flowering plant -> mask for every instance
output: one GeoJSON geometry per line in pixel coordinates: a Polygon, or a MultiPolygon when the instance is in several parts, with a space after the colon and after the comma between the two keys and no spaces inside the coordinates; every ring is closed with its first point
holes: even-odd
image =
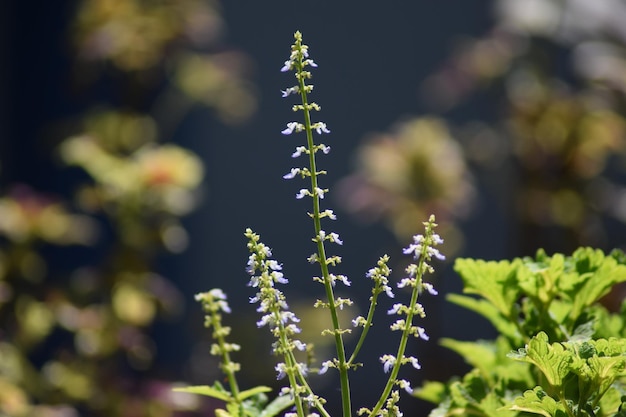
{"type": "MultiPolygon", "coordinates": [[[[260,240],[260,236],[248,228],[245,232],[250,253],[246,270],[251,276],[248,286],[254,290],[250,302],[258,305],[257,311],[261,314],[257,327],[268,327],[274,337],[273,352],[279,358],[275,366],[278,379],[286,379],[287,383],[273,401],[268,403],[264,393],[270,391],[270,387],[260,386],[242,391],[235,377],[241,366],[231,359],[231,353],[239,351],[241,346],[225,341],[232,329],[222,324],[222,314],[231,312],[226,296],[221,289],[214,289],[196,296],[203,306],[206,316],[205,326],[213,329],[212,354],[220,357],[220,366],[226,377],[229,390],[217,382],[212,386],[195,386],[178,390],[206,395],[222,400],[226,403],[226,409],[217,409],[217,417],[272,416],[292,406],[286,415],[291,417],[318,416],[331,417],[325,406],[327,400],[316,394],[307,380],[314,364],[301,361],[299,352],[309,349],[307,343],[298,339],[300,320],[289,308],[286,295],[278,287],[289,282],[282,272],[282,264],[273,258],[272,250],[260,240]]],[[[353,328],[361,331],[355,346],[349,349],[344,336],[354,330],[340,326],[338,311],[354,304],[351,299],[335,296],[336,285],[350,286],[351,282],[346,275],[330,272],[342,262],[341,256],[329,254],[330,244],[342,245],[343,241],[336,232],[327,232],[322,225],[337,218],[333,210],[322,207],[322,201],[330,189],[321,187],[320,178],[327,173],[317,167],[317,153],[329,154],[331,147],[314,141],[314,132],[319,135],[331,133],[325,122],[312,120],[312,113],[321,109],[319,105],[308,100],[314,86],[308,83],[312,76],[310,69],[318,66],[310,57],[307,45],[303,44],[301,32],[296,32],[290,56],[280,71],[294,71],[297,84],[281,92],[284,98],[294,95],[300,96],[300,103],[293,106],[294,112],[301,112],[302,120],[289,122],[281,134],[286,135],[305,133],[306,143],[295,148],[292,158],[307,157],[309,166],[292,168],[283,178],[292,179],[298,177],[310,180],[310,185],[297,191],[296,199],[310,198],[313,208],[309,215],[313,221],[315,252],[307,258],[309,263],[319,265],[320,275],[312,278],[323,286],[324,298],[316,301],[314,307],[328,310],[333,326],[322,333],[334,339],[336,356],[321,363],[317,372],[322,375],[332,368],[338,371],[343,417],[352,416],[350,385],[350,372],[359,367],[357,358],[372,325],[379,297],[382,293],[394,299],[387,254],[380,258],[376,266],[365,274],[373,283],[367,316],[358,316],[352,320],[353,328]]],[[[433,286],[424,280],[425,274],[434,272],[431,259],[446,259],[435,247],[444,242],[435,231],[437,225],[433,215],[424,223],[425,232],[416,236],[403,253],[413,257],[413,261],[406,269],[406,275],[395,286],[411,290],[409,303],[395,303],[387,314],[401,316],[390,326],[390,330],[400,332],[397,348],[393,354],[383,354],[379,359],[388,378],[375,402],[358,410],[358,415],[375,416],[400,416],[398,387],[412,393],[410,382],[399,378],[400,368],[407,363],[420,370],[419,359],[405,354],[410,337],[429,340],[425,330],[413,322],[426,314],[418,299],[424,291],[434,295],[438,294],[433,286]]]]}

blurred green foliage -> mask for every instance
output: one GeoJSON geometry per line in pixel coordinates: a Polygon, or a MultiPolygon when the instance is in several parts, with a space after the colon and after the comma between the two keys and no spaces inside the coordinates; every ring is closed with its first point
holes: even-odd
{"type": "Polygon", "coordinates": [[[494,0],[494,24],[481,38],[463,37],[442,67],[421,83],[422,98],[437,116],[435,126],[432,116],[415,117],[400,124],[390,132],[373,135],[360,146],[355,173],[345,180],[344,207],[366,219],[383,219],[400,240],[416,231],[415,219],[423,212],[434,212],[444,224],[450,222],[449,235],[442,231],[450,253],[464,244],[456,225],[481,208],[476,190],[485,190],[498,199],[499,208],[512,227],[512,239],[508,249],[527,255],[542,247],[552,251],[571,251],[581,245],[614,247],[615,225],[621,229],[626,220],[626,188],[623,183],[626,142],[626,82],[626,37],[622,24],[626,11],[625,4],[609,0],[591,2],[550,0],[494,0]],[[452,112],[484,105],[486,99],[492,107],[486,120],[456,123],[452,112]],[[415,155],[419,147],[431,147],[434,142],[450,150],[439,162],[415,155]],[[433,193],[429,184],[437,184],[437,192],[433,193]],[[408,171],[401,175],[392,175],[399,170],[408,171]],[[423,126],[420,131],[407,126],[423,126]]]}
{"type": "Polygon", "coordinates": [[[172,394],[172,383],[151,370],[158,353],[150,331],[157,318],[178,315],[184,302],[174,283],[156,272],[156,260],[164,254],[184,251],[189,239],[179,219],[196,207],[204,174],[203,162],[191,151],[167,142],[176,125],[195,102],[210,106],[224,122],[235,123],[245,120],[257,108],[244,54],[225,47],[222,33],[225,26],[217,2],[189,0],[83,0],[78,3],[70,38],[76,52],[76,82],[86,84],[114,75],[112,87],[133,92],[117,107],[96,103],[82,115],[75,135],[63,140],[51,154],[58,154],[65,167],[83,170],[82,183],[69,201],[23,184],[8,185],[0,198],[0,416],[21,417],[99,416],[108,417],[195,415],[207,405],[184,393],[172,394]],[[56,257],[61,257],[70,265],[59,267],[56,257]],[[156,97],[150,105],[146,97],[156,97]]]}

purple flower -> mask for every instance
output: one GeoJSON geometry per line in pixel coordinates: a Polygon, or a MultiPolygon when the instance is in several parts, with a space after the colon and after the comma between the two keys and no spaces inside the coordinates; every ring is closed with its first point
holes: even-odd
{"type": "Polygon", "coordinates": [[[295,130],[296,132],[299,131],[301,129],[300,124],[301,123],[295,122],[290,122],[287,124],[287,128],[281,131],[281,133],[285,135],[289,135],[292,134],[295,130]]]}

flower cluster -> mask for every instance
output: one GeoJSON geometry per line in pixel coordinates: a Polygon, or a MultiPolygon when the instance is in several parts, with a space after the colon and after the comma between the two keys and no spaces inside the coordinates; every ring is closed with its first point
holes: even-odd
{"type": "MultiPolygon", "coordinates": [[[[303,133],[306,137],[306,145],[297,145],[293,158],[308,155],[308,167],[293,167],[283,178],[289,180],[297,177],[310,180],[310,187],[300,189],[296,196],[298,200],[310,197],[313,208],[309,215],[313,222],[312,241],[317,250],[307,258],[309,263],[319,265],[319,275],[312,279],[324,287],[325,299],[315,301],[314,307],[328,310],[332,324],[331,328],[323,330],[321,334],[333,337],[336,349],[336,357],[322,361],[318,374],[324,374],[332,367],[339,373],[343,417],[353,417],[348,373],[362,365],[355,361],[372,324],[378,297],[383,293],[390,298],[396,298],[390,282],[389,255],[382,256],[375,267],[369,270],[366,275],[373,283],[369,309],[366,317],[358,316],[352,322],[355,329],[340,327],[338,312],[353,304],[352,299],[334,296],[338,282],[349,288],[353,284],[346,275],[331,272],[342,260],[340,256],[328,254],[327,245],[343,245],[343,241],[338,234],[322,227],[323,221],[337,219],[332,209],[320,208],[328,190],[318,185],[318,177],[327,173],[316,167],[316,154],[320,151],[327,155],[331,147],[313,142],[314,134],[331,133],[324,122],[311,122],[311,111],[320,111],[320,105],[309,103],[307,95],[312,92],[313,86],[305,83],[312,77],[306,67],[318,67],[309,56],[308,47],[302,43],[302,35],[297,31],[289,59],[285,63],[281,71],[294,71],[298,85],[282,90],[282,96],[300,95],[301,104],[293,105],[293,111],[302,112],[302,122],[289,122],[281,134],[288,135],[303,133]],[[359,338],[351,353],[347,352],[343,337],[354,330],[360,331],[359,338]]],[[[251,277],[248,285],[256,291],[250,302],[258,305],[257,311],[262,315],[256,326],[269,328],[274,337],[273,352],[283,358],[275,367],[278,379],[288,379],[288,386],[282,388],[279,395],[291,401],[285,407],[295,406],[285,417],[331,417],[324,407],[325,400],[314,394],[307,381],[308,365],[297,360],[298,351],[310,351],[309,346],[297,338],[300,330],[298,317],[289,310],[285,295],[276,286],[289,283],[282,271],[282,265],[272,258],[272,252],[250,228],[245,233],[250,253],[246,269],[251,277]]],[[[406,269],[408,276],[397,284],[397,288],[411,288],[411,298],[408,304],[396,303],[386,313],[401,316],[390,328],[402,332],[395,354],[385,354],[380,357],[384,372],[388,374],[387,381],[372,409],[362,408],[357,412],[372,417],[402,417],[398,405],[400,389],[412,393],[409,381],[398,378],[400,367],[410,363],[416,370],[421,367],[417,358],[404,355],[410,335],[428,341],[424,329],[413,324],[414,316],[425,317],[424,308],[416,301],[423,290],[436,295],[433,285],[423,282],[423,274],[434,271],[430,263],[432,258],[445,259],[435,247],[443,241],[434,231],[436,225],[432,216],[426,224],[425,234],[415,236],[412,244],[404,250],[404,254],[412,254],[416,262],[406,269]]],[[[218,311],[226,311],[225,297],[213,293],[213,308],[218,311]]],[[[220,343],[220,353],[224,350],[220,343]]]]}
{"type": "MultiPolygon", "coordinates": [[[[275,353],[289,356],[294,349],[305,350],[306,344],[292,337],[302,331],[296,324],[300,321],[294,313],[289,310],[283,293],[275,285],[288,283],[282,272],[282,266],[276,261],[270,258],[272,254],[270,248],[260,242],[260,236],[248,229],[244,235],[249,239],[248,248],[251,252],[247,266],[247,272],[252,276],[248,285],[258,290],[255,296],[250,298],[250,302],[259,304],[257,311],[264,314],[257,323],[258,328],[268,325],[276,340],[273,349],[275,353]]],[[[276,366],[279,380],[286,375],[287,365],[282,363],[276,366]]],[[[294,364],[300,374],[306,375],[307,369],[306,364],[294,364]]]]}
{"type": "Polygon", "coordinates": [[[271,258],[272,254],[271,249],[260,241],[260,236],[248,228],[244,234],[248,239],[248,248],[251,253],[247,265],[247,272],[252,276],[248,285],[258,290],[255,296],[250,298],[250,303],[259,304],[257,311],[263,314],[261,318],[257,323],[258,328],[268,326],[276,340],[273,344],[273,352],[283,357],[284,361],[276,364],[277,379],[289,378],[289,387],[283,388],[283,394],[287,393],[292,396],[299,412],[303,410],[304,404],[323,410],[323,400],[312,392],[305,379],[309,370],[306,364],[296,360],[294,350],[305,351],[308,345],[293,337],[302,331],[297,324],[300,320],[293,312],[289,311],[284,294],[276,288],[276,284],[287,284],[288,280],[283,276],[281,264],[271,258]]]}
{"type": "MultiPolygon", "coordinates": [[[[315,236],[312,240],[317,246],[317,252],[309,257],[310,262],[320,264],[322,276],[313,279],[324,285],[329,299],[325,302],[318,300],[314,306],[329,308],[333,321],[333,330],[326,330],[325,334],[335,335],[337,343],[341,343],[341,333],[348,331],[340,329],[337,319],[337,310],[352,304],[351,299],[335,298],[333,294],[333,288],[338,280],[348,287],[351,283],[346,276],[329,273],[329,266],[333,266],[341,262],[341,258],[337,256],[326,256],[325,242],[342,245],[343,241],[337,233],[323,230],[321,224],[322,218],[336,219],[334,212],[329,209],[321,210],[320,202],[329,190],[318,185],[318,176],[326,174],[326,171],[316,169],[316,153],[320,151],[325,154],[330,153],[330,147],[324,144],[316,144],[313,139],[313,131],[320,135],[330,133],[326,123],[320,121],[316,122],[311,122],[311,112],[321,110],[320,106],[314,102],[309,103],[307,95],[313,90],[313,85],[305,83],[313,76],[307,67],[317,67],[316,63],[309,57],[308,46],[303,44],[300,32],[296,32],[289,59],[285,63],[281,71],[294,71],[298,85],[288,88],[281,93],[284,98],[294,94],[299,94],[302,103],[293,106],[293,111],[303,111],[303,123],[290,121],[281,133],[285,135],[301,132],[306,134],[307,146],[297,146],[291,157],[297,158],[302,155],[308,155],[308,167],[294,167],[282,178],[289,179],[299,176],[310,179],[310,188],[302,188],[296,195],[296,199],[311,197],[313,201],[313,213],[309,213],[314,223],[315,236]]],[[[344,368],[345,358],[337,358],[344,368]]],[[[328,368],[322,364],[322,370],[328,368]]]]}
{"type": "MultiPolygon", "coordinates": [[[[429,339],[423,328],[413,324],[414,316],[425,318],[425,312],[423,306],[417,302],[419,295],[425,290],[433,295],[438,294],[432,285],[423,281],[424,274],[434,272],[434,268],[429,264],[433,257],[445,261],[445,257],[434,247],[443,243],[443,239],[433,231],[436,227],[435,218],[432,214],[428,221],[423,223],[425,227],[425,235],[414,235],[413,243],[403,250],[404,254],[413,255],[415,263],[410,264],[405,270],[408,275],[397,284],[398,288],[411,288],[411,299],[408,305],[396,303],[387,311],[388,315],[399,315],[404,317],[395,321],[389,328],[393,331],[401,331],[402,335],[396,355],[386,354],[380,357],[384,372],[390,374],[388,381],[383,393],[373,410],[363,409],[359,411],[368,412],[369,416],[402,416],[396,404],[397,391],[392,388],[396,386],[410,393],[413,392],[410,384],[407,380],[397,378],[401,365],[410,364],[416,369],[421,369],[418,359],[404,354],[409,336],[413,336],[425,340],[429,339]]],[[[380,263],[379,268],[370,272],[373,277],[381,274],[380,263]]]]}
{"type": "Polygon", "coordinates": [[[240,371],[240,364],[232,361],[230,358],[230,352],[239,351],[241,347],[237,344],[231,343],[227,343],[225,339],[231,332],[231,328],[227,326],[222,325],[221,313],[230,313],[231,310],[227,302],[227,298],[224,292],[218,287],[207,292],[196,294],[195,299],[201,303],[204,311],[208,314],[205,317],[205,327],[213,329],[212,337],[216,342],[211,345],[210,354],[221,357],[220,367],[224,371],[231,386],[232,393],[236,397],[239,390],[234,376],[235,372],[240,371]]]}

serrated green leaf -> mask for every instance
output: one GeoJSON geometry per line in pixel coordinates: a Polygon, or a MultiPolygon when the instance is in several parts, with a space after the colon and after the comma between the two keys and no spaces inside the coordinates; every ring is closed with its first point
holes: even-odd
{"type": "Polygon", "coordinates": [[[283,395],[277,397],[266,406],[262,411],[259,417],[273,417],[277,415],[282,411],[294,404],[293,398],[289,395],[283,395]]]}
{"type": "Polygon", "coordinates": [[[234,399],[229,392],[216,388],[209,386],[191,386],[189,387],[174,388],[173,391],[180,392],[184,392],[207,396],[211,397],[227,402],[228,402],[234,399]]]}
{"type": "Polygon", "coordinates": [[[621,264],[613,257],[605,257],[602,251],[589,248],[581,248],[574,253],[572,257],[574,259],[578,275],[585,278],[581,284],[574,287],[569,291],[564,291],[564,294],[568,295],[573,304],[571,314],[573,319],[577,318],[585,308],[590,306],[602,297],[607,294],[612,287],[617,284],[626,281],[626,265],[621,264]]]}
{"type": "Polygon", "coordinates": [[[566,350],[564,346],[559,343],[549,344],[548,337],[544,332],[540,332],[537,336],[533,337],[528,343],[525,349],[525,355],[520,355],[514,359],[525,361],[532,363],[538,367],[544,375],[552,387],[558,388],[563,385],[563,380],[569,371],[573,356],[572,352],[566,350]]]}
{"type": "Polygon", "coordinates": [[[466,259],[457,259],[454,266],[455,271],[461,276],[464,284],[464,293],[470,293],[477,294],[490,301],[493,306],[505,317],[511,317],[513,312],[512,308],[515,302],[518,297],[519,289],[516,275],[520,262],[516,260],[512,262],[506,261],[495,262],[493,261],[487,262],[482,260],[466,259]]]}
{"type": "Polygon", "coordinates": [[[567,416],[567,412],[562,403],[558,402],[546,394],[541,387],[537,386],[532,390],[525,391],[522,397],[516,398],[511,406],[503,408],[510,410],[528,412],[542,415],[546,417],[563,417],[567,416]]]}

